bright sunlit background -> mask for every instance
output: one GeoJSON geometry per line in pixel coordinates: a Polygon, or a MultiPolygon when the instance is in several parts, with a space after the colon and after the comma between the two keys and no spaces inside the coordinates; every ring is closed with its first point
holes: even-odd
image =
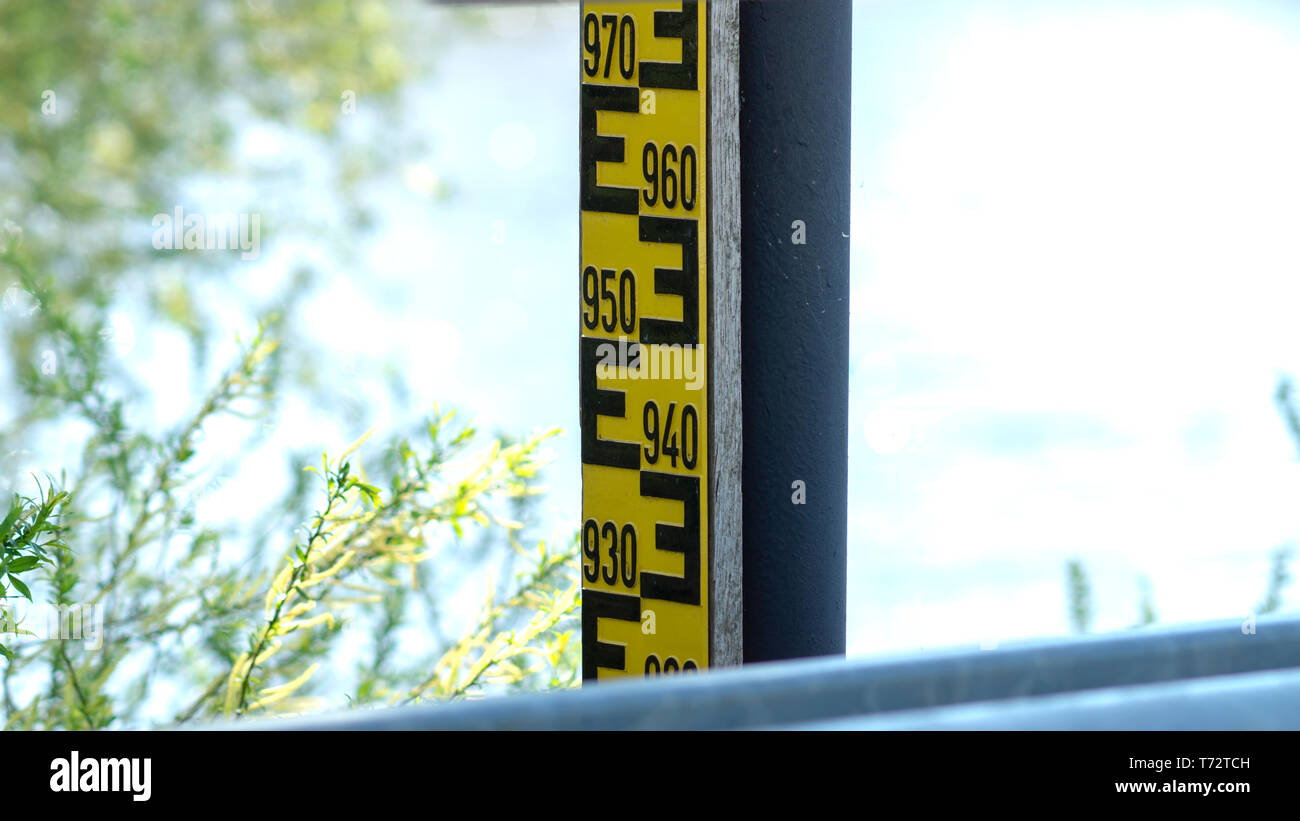
{"type": "Polygon", "coordinates": [[[849,639],[853,652],[1065,632],[1064,565],[1077,557],[1092,576],[1096,629],[1119,629],[1138,621],[1141,578],[1146,577],[1161,622],[1245,616],[1262,595],[1270,550],[1295,538],[1300,485],[1293,445],[1272,399],[1277,378],[1300,367],[1300,334],[1293,318],[1300,253],[1295,226],[1300,215],[1300,113],[1286,84],[1300,67],[1300,8],[1286,3],[871,3],[855,4],[850,538],[849,639]]]}

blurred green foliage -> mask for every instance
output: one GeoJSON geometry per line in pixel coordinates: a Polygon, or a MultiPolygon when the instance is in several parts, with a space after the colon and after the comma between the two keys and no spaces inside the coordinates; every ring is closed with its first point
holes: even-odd
{"type": "MultiPolygon", "coordinates": [[[[1285,544],[1274,548],[1270,555],[1269,571],[1264,594],[1261,600],[1248,611],[1252,616],[1273,613],[1283,609],[1286,604],[1286,591],[1292,579],[1290,566],[1295,556],[1294,545],[1285,544]]],[[[1091,628],[1091,587],[1085,567],[1080,560],[1074,559],[1066,563],[1066,595],[1071,627],[1076,633],[1087,633],[1091,628]]],[[[1273,398],[1295,446],[1300,450],[1300,410],[1296,406],[1294,382],[1288,377],[1283,377],[1278,382],[1273,398]]],[[[1157,622],[1152,582],[1147,576],[1138,578],[1139,592],[1139,617],[1135,627],[1143,627],[1157,622]]]]}
{"type": "Polygon", "coordinates": [[[377,445],[322,459],[314,486],[303,453],[280,454],[293,475],[284,498],[206,518],[201,503],[254,446],[275,438],[278,403],[296,391],[320,409],[340,407],[348,387],[315,344],[320,335],[342,338],[356,329],[316,329],[299,308],[320,273],[310,258],[298,258],[270,296],[248,287],[254,268],[237,254],[160,251],[151,243],[153,215],[198,210],[217,191],[223,211],[260,214],[264,242],[280,248],[296,237],[334,260],[348,260],[369,222],[363,190],[392,165],[403,88],[431,71],[439,37],[425,4],[296,0],[39,2],[0,0],[0,326],[6,360],[0,372],[0,471],[14,492],[4,520],[0,575],[4,631],[0,705],[6,728],[104,728],[178,723],[349,703],[360,706],[469,695],[499,686],[550,687],[576,684],[576,545],[523,544],[548,433],[517,442],[485,442],[441,412],[377,445]],[[122,342],[122,314],[179,335],[189,349],[194,398],[182,419],[162,420],[159,392],[183,390],[183,375],[145,372],[113,349],[122,342]],[[34,638],[15,628],[16,597],[59,610],[84,605],[102,611],[102,646],[34,638]],[[437,567],[450,551],[462,553],[481,576],[491,565],[500,575],[478,620],[449,626],[437,567]],[[280,139],[271,155],[246,150],[243,139],[257,129],[280,139]],[[257,328],[250,340],[229,345],[235,327],[257,328]],[[38,476],[18,476],[18,463],[39,465],[38,476]],[[301,154],[328,157],[324,172],[301,154]],[[351,106],[365,106],[369,120],[350,117],[351,106]],[[208,436],[225,424],[219,447],[208,436]]]}
{"type": "Polygon", "coordinates": [[[1067,588],[1068,592],[1070,621],[1072,629],[1078,633],[1087,633],[1091,627],[1092,619],[1092,601],[1091,588],[1081,560],[1074,559],[1067,563],[1067,588]]]}

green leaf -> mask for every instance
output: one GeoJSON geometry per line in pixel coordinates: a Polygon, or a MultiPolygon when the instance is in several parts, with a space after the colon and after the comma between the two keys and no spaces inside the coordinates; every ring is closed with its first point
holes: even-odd
{"type": "Polygon", "coordinates": [[[16,496],[11,505],[9,512],[3,521],[0,525],[0,539],[4,539],[8,537],[16,520],[22,512],[22,507],[21,503],[16,496]]]}
{"type": "Polygon", "coordinates": [[[39,562],[39,558],[35,556],[21,556],[9,562],[9,572],[14,573],[23,572],[31,569],[37,566],[39,562]]]}
{"type": "Polygon", "coordinates": [[[10,574],[9,581],[18,592],[22,594],[28,601],[32,601],[32,597],[29,589],[23,582],[10,574]]]}
{"type": "Polygon", "coordinates": [[[373,485],[354,479],[353,486],[356,487],[366,495],[372,504],[378,506],[380,502],[380,496],[381,492],[379,488],[373,485]]]}

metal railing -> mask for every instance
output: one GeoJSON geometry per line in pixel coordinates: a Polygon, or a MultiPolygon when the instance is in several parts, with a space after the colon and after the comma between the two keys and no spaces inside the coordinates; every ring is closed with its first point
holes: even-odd
{"type": "Polygon", "coordinates": [[[797,728],[860,729],[1300,729],[1300,617],[1259,617],[1252,635],[1237,622],[1164,628],[1145,628],[1123,633],[1056,641],[1027,642],[994,650],[948,651],[908,657],[865,659],[827,658],[763,664],[660,679],[615,681],[575,690],[267,721],[213,728],[251,728],[279,730],[575,730],[797,728]]]}

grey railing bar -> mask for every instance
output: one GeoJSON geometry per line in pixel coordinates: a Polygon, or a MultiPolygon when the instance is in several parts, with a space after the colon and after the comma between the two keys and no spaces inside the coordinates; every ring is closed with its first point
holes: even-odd
{"type": "Polygon", "coordinates": [[[786,725],[780,729],[874,730],[1052,730],[1143,731],[1300,730],[1300,670],[1264,671],[1058,694],[835,719],[799,725],[786,725]]]}
{"type": "Polygon", "coordinates": [[[994,650],[950,651],[890,659],[848,660],[829,658],[754,665],[670,678],[604,683],[574,691],[555,692],[225,725],[221,728],[398,730],[449,729],[719,729],[793,724],[895,711],[1300,667],[1300,617],[1259,617],[1253,634],[1245,634],[1239,622],[1134,630],[1129,632],[1065,640],[1027,642],[994,650]]]}

